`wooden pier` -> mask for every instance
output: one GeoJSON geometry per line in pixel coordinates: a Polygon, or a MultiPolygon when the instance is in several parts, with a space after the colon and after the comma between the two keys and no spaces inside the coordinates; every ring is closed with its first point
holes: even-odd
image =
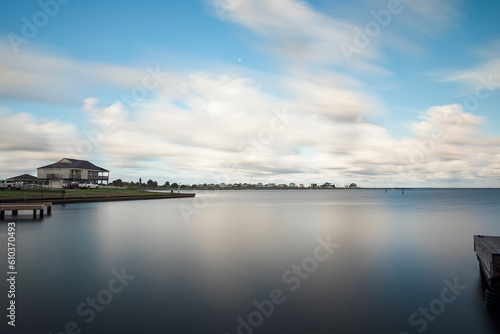
{"type": "Polygon", "coordinates": [[[486,302],[489,306],[500,308],[500,237],[496,236],[490,236],[474,235],[474,250],[476,253],[479,263],[481,272],[483,275],[489,286],[485,294],[486,302]]]}
{"type": "Polygon", "coordinates": [[[29,210],[33,210],[33,219],[36,219],[37,211],[38,210],[41,218],[43,218],[44,213],[44,209],[47,208],[47,215],[51,214],[52,202],[38,202],[36,203],[0,203],[0,220],[3,220],[5,216],[5,211],[11,211],[13,216],[17,216],[19,211],[29,210]]]}

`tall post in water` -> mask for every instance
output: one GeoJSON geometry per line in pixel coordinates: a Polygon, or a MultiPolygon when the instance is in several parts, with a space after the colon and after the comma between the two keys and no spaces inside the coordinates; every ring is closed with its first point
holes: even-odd
{"type": "Polygon", "coordinates": [[[402,195],[404,195],[404,188],[402,188],[402,195]]]}

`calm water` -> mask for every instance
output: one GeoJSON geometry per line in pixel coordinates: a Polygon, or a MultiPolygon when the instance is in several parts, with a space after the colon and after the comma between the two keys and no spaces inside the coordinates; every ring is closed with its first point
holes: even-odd
{"type": "MultiPolygon", "coordinates": [[[[248,191],[198,192],[196,203],[192,199],[76,204],[54,207],[52,215],[34,223],[29,215],[16,217],[18,270],[17,285],[17,325],[14,330],[6,325],[5,311],[2,312],[2,333],[125,333],[395,333],[500,333],[500,313],[489,311],[483,301],[484,288],[473,249],[473,234],[500,235],[500,190],[431,190],[407,190],[403,197],[400,192],[376,190],[336,191],[248,191]],[[450,284],[458,287],[444,291],[450,284]]],[[[5,239],[0,239],[1,269],[7,273],[5,239]]],[[[0,285],[3,311],[7,307],[7,286],[3,278],[0,285]]],[[[6,232],[9,215],[0,225],[0,233],[6,232]]]]}

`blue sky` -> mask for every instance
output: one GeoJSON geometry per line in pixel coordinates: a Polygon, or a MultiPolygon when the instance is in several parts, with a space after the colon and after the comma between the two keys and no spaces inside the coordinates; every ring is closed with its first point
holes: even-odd
{"type": "Polygon", "coordinates": [[[500,5],[493,1],[404,0],[322,1],[277,0],[272,2],[241,0],[135,1],[4,1],[0,21],[0,119],[5,128],[0,135],[0,178],[35,172],[35,168],[65,157],[86,159],[111,170],[111,177],[131,180],[152,178],[161,182],[274,182],[278,183],[355,182],[364,186],[500,186],[500,117],[497,109],[500,101],[500,25],[496,16],[500,5]],[[356,51],[346,55],[346,47],[356,51]]]}

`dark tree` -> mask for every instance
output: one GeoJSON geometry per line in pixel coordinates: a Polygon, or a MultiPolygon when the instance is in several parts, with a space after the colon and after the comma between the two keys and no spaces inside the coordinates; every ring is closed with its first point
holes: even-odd
{"type": "Polygon", "coordinates": [[[112,186],[121,187],[123,186],[123,181],[120,179],[116,179],[118,180],[114,180],[111,184],[112,186]]]}

